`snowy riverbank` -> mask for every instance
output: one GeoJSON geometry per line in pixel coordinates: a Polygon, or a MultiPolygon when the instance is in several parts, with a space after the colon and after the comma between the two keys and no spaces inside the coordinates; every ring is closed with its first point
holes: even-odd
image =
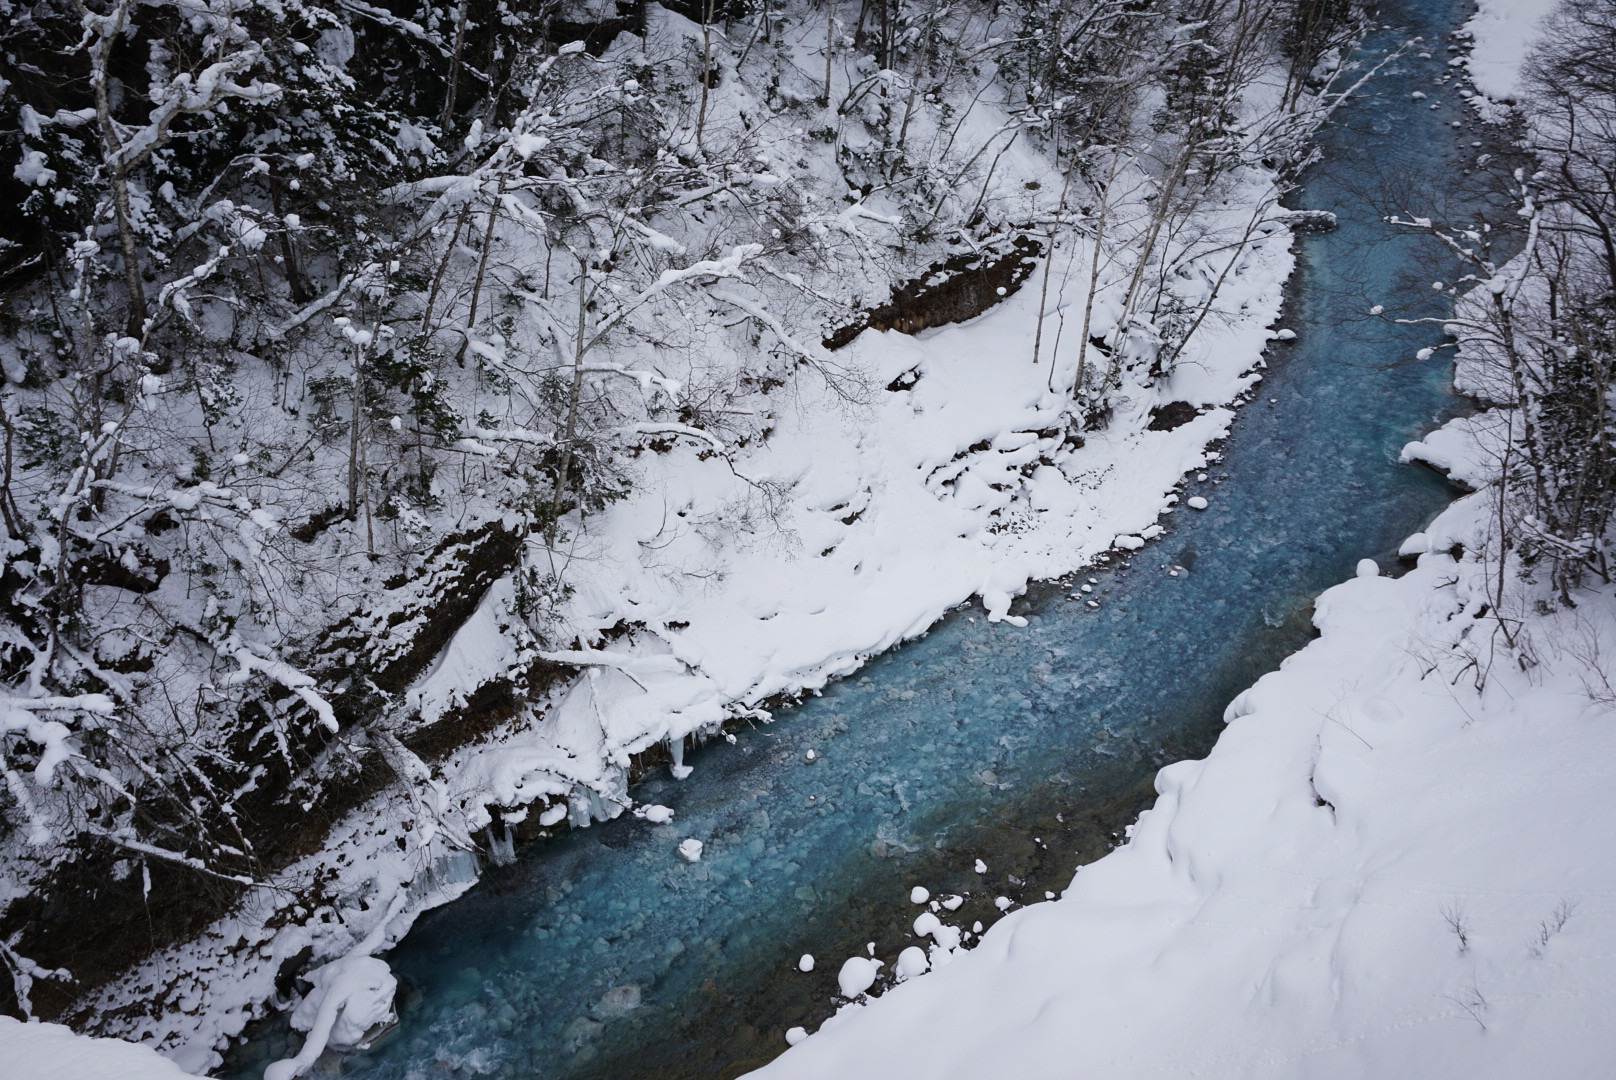
{"type": "MultiPolygon", "coordinates": [[[[933,944],[933,970],[869,1001],[855,1001],[758,1076],[774,1079],[839,1075],[1016,1076],[1590,1077],[1607,1075],[1615,1044],[1615,876],[1604,854],[1616,843],[1616,801],[1607,779],[1616,744],[1611,657],[1616,649],[1616,590],[1592,573],[1572,605],[1497,565],[1498,466],[1508,413],[1496,410],[1449,424],[1403,451],[1476,488],[1402,546],[1413,568],[1395,579],[1369,561],[1316,602],[1318,638],[1229,704],[1226,729],[1209,757],[1162,769],[1155,808],[1142,815],[1123,848],[1081,869],[1059,900],[1017,911],[992,928],[974,951],[945,955],[933,944]]],[[[1496,97],[1511,91],[1538,10],[1491,3],[1476,18],[1478,83],[1496,97]]],[[[1487,392],[1486,349],[1460,355],[1458,386],[1487,392]]],[[[1525,272],[1513,263],[1494,280],[1525,272]]]]}
{"type": "Polygon", "coordinates": [[[1315,622],[1322,636],[1229,705],[1228,727],[1210,757],[1161,770],[1156,807],[1141,817],[1125,847],[1080,871],[1059,901],[1020,910],[992,928],[978,948],[864,1006],[852,1005],[759,1076],[1127,1076],[1604,1076],[1616,1042],[1608,1019],[1616,1005],[1616,875],[1603,855],[1616,844],[1616,802],[1605,765],[1616,752],[1608,662],[1616,643],[1612,589],[1591,591],[1576,610],[1528,617],[1526,631],[1540,664],[1525,671],[1491,651],[1487,567],[1475,557],[1491,507],[1487,491],[1460,500],[1409,546],[1419,565],[1395,580],[1366,561],[1357,577],[1320,596],[1315,622]]]}
{"type": "MultiPolygon", "coordinates": [[[[929,627],[953,606],[979,598],[991,619],[1015,622],[1011,601],[1031,580],[1056,577],[1113,550],[1140,547],[1162,513],[1178,512],[1179,488],[1211,460],[1205,447],[1227,433],[1235,405],[1257,382],[1293,260],[1271,173],[1245,172],[1228,206],[1204,212],[1212,236],[1268,215],[1223,282],[1216,318],[1206,319],[1166,378],[1123,367],[1109,424],[1078,439],[1066,438],[1067,395],[1055,389],[1073,382],[1092,248],[1070,236],[1056,249],[1047,296],[1035,280],[979,319],[915,335],[872,330],[833,356],[812,348],[816,362],[833,363],[845,379],[801,378],[775,407],[768,439],[721,457],[696,444],[645,457],[633,495],[596,517],[572,554],[567,617],[583,634],[626,624],[642,628],[630,641],[553,655],[555,660],[586,665],[586,674],[559,688],[541,716],[450,754],[434,773],[384,793],[335,827],[324,851],[286,869],[196,942],[161,953],[83,1003],[100,1028],[158,1046],[195,1071],[217,1064],[215,1049],[275,1000],[282,970],[347,955],[358,940],[398,941],[419,912],[458,896],[475,881],[476,857],[411,829],[419,821],[451,822],[492,848],[502,843],[486,807],[531,805],[544,826],[616,816],[628,805],[625,783],[630,754],[670,743],[679,776],[686,737],[715,735],[725,720],[757,712],[770,697],[810,692],[929,627]],[[1155,421],[1154,409],[1180,401],[1178,427],[1155,421]],[[1042,360],[1032,361],[1043,299],[1042,360]],[[319,880],[324,905],[304,905],[319,880]]],[[[501,582],[408,695],[427,724],[509,667],[532,658],[507,582],[501,582]]],[[[1102,271],[1094,324],[1102,331],[1118,318],[1127,277],[1102,271]]],[[[1004,160],[1007,188],[1033,177],[1054,189],[1047,161],[1019,151],[1004,160]]],[[[1214,283],[1206,273],[1180,286],[1202,296],[1214,283]]],[[[1098,366],[1106,357],[1090,347],[1085,363],[1098,366]]]]}
{"type": "MultiPolygon", "coordinates": [[[[621,765],[633,750],[716,724],[772,694],[814,688],[926,629],[951,607],[980,595],[998,618],[1030,579],[1055,577],[1111,549],[1117,536],[1140,536],[1179,499],[1174,489],[1208,461],[1205,445],[1227,433],[1232,403],[1253,384],[1291,263],[1287,234],[1278,231],[1255,250],[1231,306],[1243,308],[1233,324],[1209,328],[1196,343],[1197,356],[1162,386],[1134,392],[1128,412],[1076,450],[1040,434],[1061,404],[1044,388],[1049,369],[1029,363],[1037,294],[1030,289],[971,324],[910,337],[869,333],[853,346],[854,359],[883,384],[910,370],[920,375],[912,390],[889,393],[873,423],[822,401],[786,415],[759,467],[802,477],[787,516],[793,533],[730,555],[722,584],[703,595],[682,594],[647,570],[642,593],[618,593],[610,602],[640,606],[653,619],[690,622],[662,647],[626,650],[565,690],[542,725],[512,732],[450,756],[437,791],[468,807],[568,796],[574,824],[617,809],[588,795],[596,787],[623,793],[621,765]],[[1152,407],[1176,399],[1208,407],[1189,423],[1170,431],[1147,431],[1152,407]],[[1015,511],[1003,528],[988,513],[1004,506],[1015,511]],[[939,470],[956,479],[952,494],[937,488],[939,470]],[[1058,464],[1025,471],[1041,454],[1058,464]]],[[[192,946],[166,953],[97,995],[109,1008],[129,998],[200,1004],[129,1024],[128,1035],[164,1046],[204,1068],[215,1040],[236,1033],[271,995],[280,964],[310,945],[315,956],[339,956],[374,926],[392,891],[410,889],[411,903],[386,932],[395,941],[419,911],[457,896],[475,880],[469,856],[424,868],[415,843],[402,851],[400,823],[411,819],[408,793],[393,791],[336,829],[326,852],[294,867],[283,877],[293,882],[329,874],[336,917],[271,931],[264,926],[281,902],[268,893],[192,946]]],[[[495,653],[477,634],[497,632],[499,587],[438,665],[441,673],[495,653]]],[[[699,492],[724,466],[692,455],[652,491],[688,489],[699,506],[719,499],[699,492]]],[[[662,506],[632,501],[602,533],[631,546],[643,542],[640,526],[662,506]]],[[[542,820],[558,822],[561,803],[542,820]]]]}
{"type": "Polygon", "coordinates": [[[0,1016],[0,1076],[30,1080],[183,1080],[188,1075],[174,1063],[151,1049],[114,1038],[91,1038],[80,1035],[63,1025],[44,1023],[22,1023],[10,1017],[0,1016]]]}

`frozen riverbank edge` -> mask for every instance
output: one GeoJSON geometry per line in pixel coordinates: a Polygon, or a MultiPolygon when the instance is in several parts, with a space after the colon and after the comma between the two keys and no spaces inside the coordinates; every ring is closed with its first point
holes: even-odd
{"type": "MultiPolygon", "coordinates": [[[[630,757],[666,743],[680,775],[686,738],[712,736],[739,719],[768,720],[762,702],[815,691],[903,641],[924,633],[950,610],[979,596],[991,619],[1015,634],[1011,602],[1031,581],[1053,579],[1144,540],[1195,481],[1260,375],[1293,262],[1283,212],[1278,211],[1223,289],[1221,322],[1209,318],[1165,380],[1128,374],[1109,426],[1076,445],[1059,434],[1066,401],[1046,387],[1078,362],[1075,332],[1049,344],[1064,309],[1082,307],[1083,249],[1060,247],[1045,309],[1044,361],[1032,363],[1040,290],[1028,286],[973,322],[912,336],[869,331],[837,357],[875,389],[869,405],[849,404],[833,389],[796,388],[770,440],[743,459],[748,482],[789,481],[790,498],[776,517],[736,503],[736,471],[690,446],[656,456],[644,492],[603,513],[593,524],[571,608],[575,618],[606,628],[635,620],[651,629],[603,648],[553,655],[587,672],[553,694],[544,713],[451,754],[432,772],[386,791],[334,827],[324,850],[288,868],[198,940],[160,953],[83,1001],[75,1025],[157,1046],[193,1073],[218,1064],[217,1049],[297,987],[294,976],[351,953],[362,940],[379,949],[399,940],[419,913],[458,897],[476,881],[477,859],[453,834],[496,848],[509,842],[490,808],[504,808],[503,825],[530,813],[545,827],[613,817],[627,809],[630,757]],[[1188,421],[1164,431],[1152,411],[1175,401],[1193,406],[1188,421]],[[457,826],[423,837],[420,822],[457,826]],[[724,530],[721,545],[703,530],[724,530]]],[[[432,668],[408,693],[427,720],[464,702],[479,682],[500,674],[520,650],[507,633],[512,589],[498,582],[432,668]]],[[[1219,214],[1236,221],[1273,198],[1272,176],[1254,171],[1219,214]]],[[[1095,325],[1119,312],[1120,286],[1099,292],[1095,325]]],[[[1017,172],[1033,176],[1048,164],[1027,154],[1017,172]]]]}
{"type": "Polygon", "coordinates": [[[1238,697],[1226,710],[1227,728],[1206,760],[1178,762],[1158,773],[1156,807],[1142,815],[1125,847],[1081,869],[1059,901],[1028,906],[993,927],[977,948],[867,1004],[852,1004],[759,1075],[770,1080],[830,1076],[1185,1076],[1604,1076],[1616,1041],[1608,1019],[1616,1005],[1616,876],[1604,855],[1616,842],[1616,801],[1607,779],[1616,746],[1606,668],[1616,629],[1611,587],[1588,591],[1576,610],[1528,616],[1525,630],[1541,663],[1524,672],[1509,658],[1491,663],[1488,568],[1473,554],[1485,537],[1490,492],[1463,497],[1405,546],[1418,566],[1395,580],[1366,560],[1356,578],[1324,592],[1315,608],[1319,638],[1238,697]]]}

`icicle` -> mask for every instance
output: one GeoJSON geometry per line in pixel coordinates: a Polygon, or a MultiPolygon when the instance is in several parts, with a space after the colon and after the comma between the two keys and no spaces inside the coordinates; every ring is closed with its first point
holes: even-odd
{"type": "Polygon", "coordinates": [[[675,779],[681,780],[687,777],[693,772],[692,767],[684,765],[684,739],[682,736],[677,738],[670,737],[669,744],[672,760],[670,772],[675,779]]]}
{"type": "Polygon", "coordinates": [[[515,862],[514,843],[514,835],[508,825],[502,825],[497,834],[494,827],[491,823],[487,828],[487,843],[489,860],[492,866],[506,866],[515,862]]]}
{"type": "Polygon", "coordinates": [[[475,852],[456,849],[435,860],[429,876],[435,879],[435,884],[440,887],[475,882],[479,876],[479,867],[475,852]]]}
{"type": "Polygon", "coordinates": [[[445,890],[477,881],[480,875],[480,868],[476,852],[455,848],[434,856],[424,871],[411,881],[407,890],[408,906],[417,907],[428,898],[445,890]]]}

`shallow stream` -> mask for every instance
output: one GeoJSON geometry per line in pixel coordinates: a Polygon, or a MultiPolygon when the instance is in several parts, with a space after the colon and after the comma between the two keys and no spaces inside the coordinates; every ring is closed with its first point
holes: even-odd
{"type": "MultiPolygon", "coordinates": [[[[316,1073],[393,1080],[434,1077],[577,1078],[730,1077],[784,1051],[787,1027],[816,1025],[831,1010],[840,963],[872,943],[887,967],[911,938],[911,886],[967,899],[946,921],[965,928],[997,918],[996,897],[1034,903],[1066,886],[1076,866],[1103,855],[1152,796],[1151,778],[1162,764],[1209,751],[1227,701],[1309,638],[1311,599],[1370,555],[1390,569],[1399,540],[1423,526],[1453,495],[1440,476],[1396,463],[1399,448],[1457,411],[1446,361],[1409,362],[1418,347],[1440,343],[1440,332],[1367,318],[1369,304],[1418,290],[1425,314],[1439,313],[1430,248],[1379,223],[1369,199],[1426,183],[1449,202],[1480,149],[1448,68],[1447,34],[1470,13],[1463,0],[1405,0],[1382,9],[1399,30],[1374,34],[1368,52],[1422,33],[1433,55],[1410,58],[1339,114],[1321,140],[1324,156],[1293,205],[1337,211],[1340,230],[1304,239],[1283,322],[1299,339],[1272,347],[1259,396],[1241,410],[1222,462],[1185,492],[1209,497],[1210,510],[1169,514],[1167,535],[1121,564],[1035,589],[1026,630],[986,623],[972,607],[773,722],[688,755],[695,776],[677,783],[660,771],[633,794],[677,810],[672,826],[620,819],[528,848],[457,902],[427,914],[388,959],[403,982],[400,1029],[370,1052],[322,1062],[316,1073]],[[706,843],[698,864],[674,854],[685,836],[706,843]],[[1098,611],[1069,595],[1091,575],[1098,611]],[[804,952],[819,959],[811,974],[797,970],[804,952]]],[[[294,1036],[275,1025],[233,1053],[230,1076],[257,1077],[267,1061],[295,1051],[294,1036]]]]}

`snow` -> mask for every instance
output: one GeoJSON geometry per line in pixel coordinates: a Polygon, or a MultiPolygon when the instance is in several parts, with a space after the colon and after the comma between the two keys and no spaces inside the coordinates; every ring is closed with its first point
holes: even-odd
{"type": "Polygon", "coordinates": [[[13,169],[13,177],[25,186],[35,186],[46,187],[54,183],[58,173],[48,167],[45,153],[31,149],[24,149],[21,160],[13,169]]]}
{"type": "Polygon", "coordinates": [[[86,1037],[60,1024],[34,1022],[24,1023],[9,1016],[0,1015],[0,1075],[9,1080],[185,1080],[189,1075],[173,1062],[147,1047],[117,1039],[86,1037]]]}
{"type": "Polygon", "coordinates": [[[397,1022],[392,1006],[397,993],[397,981],[386,962],[372,955],[386,943],[389,924],[401,913],[407,901],[407,893],[396,893],[386,912],[359,943],[345,955],[302,976],[313,986],[290,1016],[292,1028],[309,1033],[297,1056],[272,1063],[265,1071],[264,1080],[291,1080],[306,1073],[329,1046],[342,1051],[368,1047],[370,1040],[397,1022]]]}
{"type": "Polygon", "coordinates": [[[1481,488],[1486,482],[1494,461],[1498,459],[1504,445],[1509,422],[1509,414],[1502,410],[1490,410],[1474,416],[1459,419],[1405,446],[1399,455],[1402,462],[1422,462],[1442,472],[1452,482],[1473,489],[1481,488]]]}
{"type": "Polygon", "coordinates": [[[1427,553],[1431,550],[1431,539],[1424,531],[1412,534],[1402,542],[1399,548],[1399,556],[1404,558],[1413,557],[1427,553]]]}
{"type": "MultiPolygon", "coordinates": [[[[1155,806],[1140,817],[1124,847],[1081,869],[1061,898],[1014,911],[947,967],[901,983],[863,1009],[845,1011],[756,1076],[770,1080],[831,1076],[1068,1077],[1076,1060],[1097,1076],[1465,1077],[1469,1080],[1607,1076],[1616,1047],[1616,865],[1616,796],[1605,765],[1616,752],[1616,696],[1608,692],[1608,656],[1616,644],[1616,587],[1590,588],[1573,611],[1520,605],[1537,664],[1487,663],[1497,622],[1489,619],[1492,577],[1476,555],[1491,515],[1488,491],[1462,498],[1406,544],[1418,565],[1398,579],[1364,559],[1355,577],[1318,597],[1314,620],[1321,636],[1229,704],[1225,730],[1208,758],[1161,769],[1155,806]],[[1436,537],[1461,540],[1463,557],[1437,549],[1436,537]]],[[[1470,470],[1482,473],[1487,451],[1472,442],[1470,470]]]]}
{"type": "Polygon", "coordinates": [[[365,1047],[367,1035],[377,1028],[395,1021],[392,1006],[398,985],[386,962],[371,956],[355,956],[326,965],[306,976],[315,988],[291,1015],[292,1027],[310,1033],[304,1047],[296,1057],[273,1063],[265,1071],[264,1080],[288,1080],[306,1073],[328,1046],[343,1050],[365,1047]]]}
{"type": "MultiPolygon", "coordinates": [[[[292,925],[290,898],[333,872],[340,898],[413,889],[409,915],[464,891],[476,860],[451,840],[476,835],[499,809],[541,802],[540,824],[582,826],[632,809],[625,778],[630,756],[665,743],[675,778],[690,776],[685,739],[711,737],[740,716],[769,719],[759,706],[775,696],[813,692],[932,625],[950,610],[978,596],[991,622],[1008,634],[1027,622],[1010,610],[1031,579],[1054,579],[1118,549],[1142,549],[1185,476],[1211,463],[1206,444],[1225,435],[1280,311],[1281,288],[1294,263],[1284,229],[1252,248],[1170,376],[1154,380],[1123,370],[1112,423],[1077,447],[1045,434],[1061,426],[1069,395],[1048,389],[1075,373],[1082,354],[1070,332],[1054,343],[1046,325],[1040,362],[1030,363],[1040,313],[1038,289],[1025,288],[975,320],[911,335],[871,330],[833,354],[800,330],[794,337],[748,282],[760,255],[755,244],[663,274],[629,304],[699,281],[712,301],[745,315],[764,341],[806,372],[769,409],[766,438],[742,440],[688,425],[635,423],[673,445],[637,458],[630,495],[579,525],[569,559],[565,649],[540,650],[513,615],[513,582],[498,581],[432,665],[402,696],[424,725],[448,716],[481,687],[541,660],[585,669],[503,730],[448,755],[409,791],[387,791],[339,824],[325,852],[278,873],[271,890],[185,947],[167,951],[94,996],[103,1009],[133,997],[162,996],[157,1015],[126,1020],[129,1032],[164,1046],[214,1045],[238,1032],[272,992],[276,966],[310,943],[321,961],[342,955],[374,918],[339,900],[332,921],[292,925]],[[1200,414],[1174,431],[1147,430],[1152,407],[1187,400],[1200,414]],[[430,842],[400,828],[425,806],[454,827],[430,842]],[[604,646],[598,634],[626,626],[645,628],[604,646]],[[171,1007],[186,993],[209,999],[203,1009],[171,1007]],[[908,371],[919,378],[902,392],[883,389],[908,371]]],[[[590,361],[588,372],[669,397],[724,368],[680,367],[649,347],[590,361]]],[[[1012,220],[1033,220],[1051,202],[1050,163],[1021,142],[998,169],[1012,220]]],[[[1047,317],[1081,317],[1087,286],[1087,240],[1073,235],[1050,276],[1047,317]]],[[[1274,196],[1271,174],[1255,170],[1233,179],[1226,208],[1210,210],[1209,231],[1242,222],[1274,196]]],[[[329,707],[289,665],[243,648],[235,653],[241,674],[280,681],[334,725],[329,707]]],[[[505,422],[468,430],[458,448],[486,457],[549,437],[505,422]]],[[[851,242],[866,243],[891,215],[858,202],[835,215],[851,242]]],[[[1106,276],[1095,310],[1117,316],[1127,276],[1106,276]]],[[[311,303],[278,330],[284,335],[333,306],[332,296],[311,303]]],[[[758,361],[750,352],[734,359],[739,372],[758,361]]],[[[207,485],[175,490],[200,499],[207,485]]]]}
{"type": "Polygon", "coordinates": [[[1557,6],[1556,0],[1479,0],[1477,12],[1464,27],[1472,37],[1472,48],[1467,59],[1470,75],[1477,89],[1488,98],[1498,100],[1519,98],[1522,64],[1535,39],[1538,23],[1557,6]]]}
{"type": "Polygon", "coordinates": [[[926,973],[931,966],[924,950],[916,946],[909,946],[902,950],[896,962],[895,969],[898,982],[902,982],[926,973]]]}
{"type": "Polygon", "coordinates": [[[804,954],[799,960],[797,966],[799,971],[806,973],[810,972],[814,970],[815,962],[814,957],[810,954],[804,954]]]}
{"type": "Polygon", "coordinates": [[[931,937],[936,944],[937,948],[944,952],[951,952],[959,947],[961,939],[961,933],[959,929],[944,923],[933,912],[927,912],[916,918],[913,927],[913,932],[916,937],[931,937]]]}
{"type": "Polygon", "coordinates": [[[1007,614],[1011,601],[1009,594],[1001,589],[985,589],[982,593],[982,601],[989,622],[1004,622],[1015,627],[1023,627],[1027,625],[1025,618],[1007,614]]]}
{"type": "Polygon", "coordinates": [[[702,841],[692,838],[687,838],[678,845],[677,852],[680,856],[692,863],[698,862],[702,856],[704,845],[702,841]]]}
{"type": "Polygon", "coordinates": [[[850,999],[855,998],[864,993],[875,983],[881,964],[867,957],[853,956],[845,961],[838,974],[838,985],[842,996],[850,999]]]}
{"type": "Polygon", "coordinates": [[[930,898],[930,893],[926,888],[917,885],[911,890],[909,898],[912,904],[925,904],[930,898]]]}
{"type": "Polygon", "coordinates": [[[1207,498],[1197,495],[1189,497],[1186,501],[1186,505],[1192,509],[1199,510],[1206,510],[1209,504],[1207,498]]]}

